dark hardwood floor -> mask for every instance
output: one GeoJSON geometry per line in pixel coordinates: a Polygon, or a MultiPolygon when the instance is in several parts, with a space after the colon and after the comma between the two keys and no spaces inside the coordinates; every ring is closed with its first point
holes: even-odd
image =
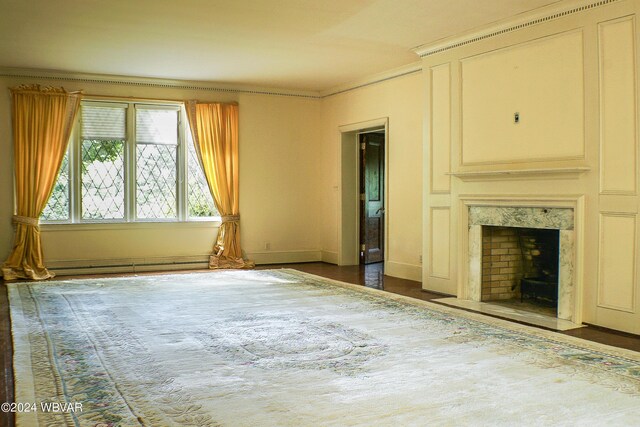
{"type": "MultiPolygon", "coordinates": [[[[402,295],[423,300],[432,300],[446,296],[441,294],[422,290],[419,282],[387,276],[383,274],[382,263],[365,266],[339,266],[318,262],[311,263],[266,265],[256,267],[260,269],[283,268],[290,268],[328,278],[354,284],[375,288],[402,295]]],[[[12,402],[14,398],[13,370],[12,363],[13,354],[9,310],[6,285],[0,281],[0,361],[2,365],[2,372],[0,376],[0,402],[12,402]]],[[[573,336],[592,341],[640,352],[640,336],[625,333],[594,326],[589,326],[584,328],[558,333],[573,336]]],[[[1,414],[1,426],[14,426],[14,419],[12,414],[1,414]]],[[[85,278],[92,277],[104,277],[127,276],[132,274],[116,274],[112,275],[72,276],[85,278]]],[[[172,271],[157,273],[137,273],[140,274],[170,274],[179,272],[172,271]]],[[[64,278],[72,278],[71,275],[64,278]]]]}
{"type": "MultiPolygon", "coordinates": [[[[2,371],[0,377],[0,403],[9,402],[14,402],[13,366],[12,362],[13,356],[13,350],[11,334],[11,327],[6,285],[0,281],[0,362],[2,367],[2,371]]],[[[14,426],[14,417],[12,413],[0,413],[0,426],[14,426]]]]}

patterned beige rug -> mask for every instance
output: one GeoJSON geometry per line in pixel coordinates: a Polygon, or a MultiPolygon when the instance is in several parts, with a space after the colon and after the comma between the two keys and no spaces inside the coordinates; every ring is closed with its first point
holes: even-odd
{"type": "Polygon", "coordinates": [[[224,271],[187,274],[13,284],[9,288],[15,350],[16,406],[18,426],[264,426],[547,425],[640,425],[640,355],[536,329],[357,286],[335,282],[290,270],[224,271]]]}

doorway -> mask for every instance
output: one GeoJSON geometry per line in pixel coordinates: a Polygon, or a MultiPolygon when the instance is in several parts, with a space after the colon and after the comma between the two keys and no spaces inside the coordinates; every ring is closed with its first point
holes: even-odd
{"type": "Polygon", "coordinates": [[[386,268],[386,260],[388,253],[388,203],[389,199],[388,176],[388,117],[340,126],[341,142],[338,161],[340,174],[338,186],[334,187],[338,192],[338,251],[336,255],[337,265],[360,265],[368,268],[377,264],[363,264],[366,251],[370,255],[369,260],[376,259],[385,262],[377,267],[386,268]],[[366,201],[366,179],[360,172],[366,173],[368,163],[377,165],[377,174],[373,172],[370,184],[370,206],[363,205],[363,197],[366,201]],[[369,251],[366,245],[366,230],[372,228],[377,223],[377,234],[370,236],[369,251]],[[370,146],[369,154],[360,152],[365,136],[370,146]],[[368,227],[363,211],[371,212],[371,227],[368,227]],[[373,158],[372,162],[367,162],[367,157],[373,158]],[[365,243],[365,249],[361,248],[365,243]]]}
{"type": "Polygon", "coordinates": [[[385,133],[380,131],[359,133],[358,138],[360,153],[359,182],[360,186],[359,197],[360,202],[359,237],[360,246],[359,257],[359,263],[365,265],[384,262],[384,227],[385,205],[384,201],[385,175],[385,133]]]}

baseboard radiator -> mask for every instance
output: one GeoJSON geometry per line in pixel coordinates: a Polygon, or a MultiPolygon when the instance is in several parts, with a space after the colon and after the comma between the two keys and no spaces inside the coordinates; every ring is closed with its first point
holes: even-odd
{"type": "MultiPolygon", "coordinates": [[[[59,276],[89,274],[130,273],[195,269],[208,269],[209,255],[165,257],[135,258],[112,259],[58,260],[44,261],[47,268],[59,276]]],[[[320,250],[294,250],[291,251],[250,252],[246,254],[247,258],[255,261],[257,265],[288,263],[311,262],[322,261],[320,250]]]]}
{"type": "Polygon", "coordinates": [[[59,276],[86,274],[130,273],[157,271],[184,270],[191,269],[204,269],[208,268],[209,255],[202,256],[155,258],[121,259],[101,259],[83,260],[57,261],[45,262],[45,265],[54,273],[59,276]]]}

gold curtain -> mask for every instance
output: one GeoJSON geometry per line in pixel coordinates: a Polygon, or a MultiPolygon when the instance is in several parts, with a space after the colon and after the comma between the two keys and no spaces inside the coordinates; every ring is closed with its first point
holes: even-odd
{"type": "Polygon", "coordinates": [[[16,210],[13,220],[15,227],[14,244],[12,252],[2,266],[2,272],[5,280],[26,279],[41,280],[55,276],[44,267],[40,235],[39,218],[53,190],[68,143],[73,123],[79,107],[81,93],[76,92],[70,93],[61,88],[41,87],[37,85],[30,85],[11,88],[16,210]]]}
{"type": "Polygon", "coordinates": [[[254,268],[254,262],[243,259],[240,240],[238,135],[238,104],[208,103],[199,103],[195,100],[186,102],[187,114],[197,154],[216,206],[221,216],[222,222],[220,226],[209,264],[210,269],[227,268],[254,268]]]}

